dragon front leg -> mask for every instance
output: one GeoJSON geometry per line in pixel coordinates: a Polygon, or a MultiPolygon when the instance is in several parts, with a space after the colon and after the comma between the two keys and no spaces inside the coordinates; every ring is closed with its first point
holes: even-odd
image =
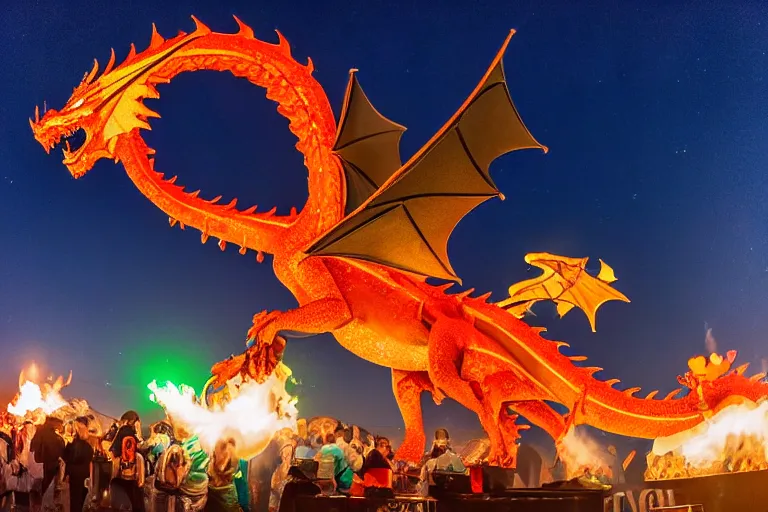
{"type": "Polygon", "coordinates": [[[353,319],[350,308],[322,260],[314,258],[307,258],[297,262],[275,262],[275,273],[284,278],[292,276],[291,282],[285,284],[290,288],[294,288],[302,293],[293,293],[300,298],[301,305],[297,308],[283,312],[262,312],[254,316],[252,326],[248,333],[248,340],[258,346],[270,345],[280,332],[296,332],[304,334],[319,334],[334,331],[341,328],[353,319]],[[313,296],[306,296],[299,283],[311,283],[314,290],[313,296]]]}
{"type": "Polygon", "coordinates": [[[419,464],[425,452],[426,440],[424,429],[421,402],[421,396],[424,391],[435,392],[434,388],[427,372],[410,372],[393,369],[392,374],[393,391],[405,426],[405,438],[396,451],[396,456],[400,460],[419,464]]]}
{"type": "Polygon", "coordinates": [[[280,332],[296,332],[304,334],[318,334],[335,331],[348,323],[352,318],[346,302],[340,298],[322,298],[308,303],[295,309],[283,312],[275,311],[257,313],[253,319],[253,324],[247,335],[249,342],[255,342],[256,346],[270,345],[280,332]]]}
{"type": "Polygon", "coordinates": [[[461,367],[465,349],[477,335],[472,325],[462,320],[445,317],[438,317],[433,324],[430,331],[428,352],[429,360],[429,376],[436,389],[444,393],[477,414],[483,428],[488,435],[492,450],[489,456],[489,463],[507,466],[511,463],[505,449],[498,422],[485,403],[481,387],[475,382],[471,383],[461,377],[461,367]]]}

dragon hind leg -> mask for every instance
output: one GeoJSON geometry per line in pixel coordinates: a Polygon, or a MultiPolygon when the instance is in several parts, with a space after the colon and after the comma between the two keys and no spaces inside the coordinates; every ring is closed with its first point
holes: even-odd
{"type": "Polygon", "coordinates": [[[513,463],[506,451],[497,418],[484,403],[481,387],[475,381],[471,383],[461,377],[460,369],[463,361],[464,347],[478,335],[471,325],[461,320],[439,316],[433,324],[430,331],[428,352],[429,358],[429,376],[436,389],[442,392],[462,405],[476,413],[484,430],[488,436],[492,448],[489,457],[489,464],[508,466],[513,463]]]}
{"type": "Polygon", "coordinates": [[[483,380],[483,392],[489,407],[494,413],[499,415],[500,421],[508,415],[506,411],[510,408],[549,434],[554,440],[562,436],[565,430],[565,419],[543,401],[549,399],[546,393],[541,392],[532,382],[519,377],[517,373],[510,371],[502,371],[489,376],[483,380]]]}
{"type": "Polygon", "coordinates": [[[398,370],[392,370],[392,377],[393,391],[405,425],[405,438],[396,451],[396,455],[399,460],[415,463],[420,462],[425,452],[426,439],[424,431],[421,401],[421,396],[424,391],[428,391],[434,394],[434,389],[427,372],[409,372],[398,370]]]}

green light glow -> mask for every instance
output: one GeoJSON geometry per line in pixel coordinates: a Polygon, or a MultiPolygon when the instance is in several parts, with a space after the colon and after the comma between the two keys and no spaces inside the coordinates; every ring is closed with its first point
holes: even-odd
{"type": "Polygon", "coordinates": [[[162,410],[151,399],[146,384],[155,381],[163,383],[168,381],[189,383],[193,388],[201,389],[209,376],[212,363],[218,360],[214,354],[214,350],[199,341],[189,342],[157,337],[150,337],[133,344],[132,350],[123,351],[120,380],[131,384],[130,389],[126,390],[128,402],[133,405],[142,417],[148,414],[152,417],[163,415],[162,410]]]}

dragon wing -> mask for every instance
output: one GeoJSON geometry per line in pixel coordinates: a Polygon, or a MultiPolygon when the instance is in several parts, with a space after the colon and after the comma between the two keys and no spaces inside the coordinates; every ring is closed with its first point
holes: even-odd
{"type": "Polygon", "coordinates": [[[530,265],[543,271],[540,276],[517,283],[509,287],[509,298],[496,304],[521,319],[534,303],[548,300],[554,302],[560,318],[576,307],[582,310],[587,317],[594,333],[596,329],[596,312],[606,302],[613,300],[630,302],[626,296],[611,286],[617,279],[612,268],[600,259],[601,268],[597,276],[590,275],[586,269],[588,258],[572,258],[546,253],[530,253],[525,256],[525,261],[530,265]]]}
{"type": "Polygon", "coordinates": [[[345,215],[353,212],[378,190],[402,165],[399,152],[399,145],[402,134],[406,128],[382,116],[373,106],[360,86],[355,74],[357,70],[352,69],[349,78],[333,150],[342,162],[346,180],[346,192],[345,215]]]}
{"type": "Polygon", "coordinates": [[[481,82],[461,107],[433,138],[354,211],[308,249],[308,254],[361,259],[423,276],[460,281],[450,264],[447,253],[447,242],[457,223],[468,213],[484,201],[501,195],[489,175],[489,165],[498,157],[514,150],[536,148],[547,149],[535,140],[523,123],[510,97],[503,69],[502,58],[514,31],[507,38],[481,82]]]}

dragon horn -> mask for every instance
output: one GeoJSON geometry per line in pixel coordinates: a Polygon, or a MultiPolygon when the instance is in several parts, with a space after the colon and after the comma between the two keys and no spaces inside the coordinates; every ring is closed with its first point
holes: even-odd
{"type": "Polygon", "coordinates": [[[99,66],[97,59],[94,59],[94,63],[92,69],[87,76],[85,80],[85,83],[90,84],[95,77],[98,72],[99,66]]]}
{"type": "Polygon", "coordinates": [[[114,48],[112,48],[110,57],[106,67],[105,68],[102,74],[102,76],[103,76],[109,73],[112,69],[115,63],[116,59],[114,48]]]}

